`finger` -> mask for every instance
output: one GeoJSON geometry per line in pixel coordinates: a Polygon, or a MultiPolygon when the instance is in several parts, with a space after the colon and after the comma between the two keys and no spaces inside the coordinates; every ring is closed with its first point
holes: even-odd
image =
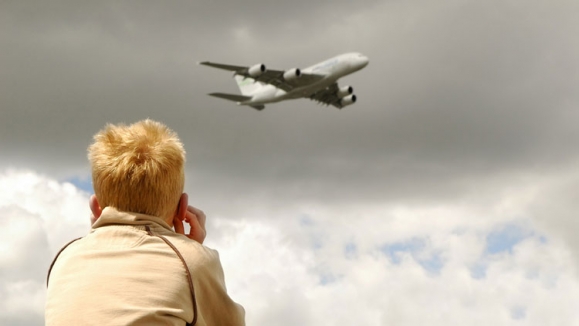
{"type": "Polygon", "coordinates": [[[190,231],[188,237],[202,244],[205,238],[206,234],[205,228],[201,225],[198,217],[194,214],[188,211],[186,215],[189,215],[190,223],[189,222],[190,227],[190,231]]]}
{"type": "Polygon", "coordinates": [[[206,217],[205,213],[201,210],[192,206],[188,206],[188,211],[192,213],[196,216],[198,220],[200,225],[204,227],[203,228],[205,227],[206,217]]]}
{"type": "Polygon", "coordinates": [[[200,225],[205,229],[206,220],[206,216],[204,214],[200,216],[198,216],[198,217],[200,225]]]}
{"type": "Polygon", "coordinates": [[[178,218],[174,218],[173,221],[174,226],[175,230],[176,233],[180,234],[184,234],[184,226],[182,221],[178,218]]]}
{"type": "Polygon", "coordinates": [[[197,208],[190,205],[188,207],[188,211],[198,216],[205,216],[205,213],[201,210],[197,208]]]}
{"type": "Polygon", "coordinates": [[[186,219],[189,224],[191,228],[191,230],[199,228],[199,220],[198,216],[190,211],[188,211],[186,215],[186,219]]]}

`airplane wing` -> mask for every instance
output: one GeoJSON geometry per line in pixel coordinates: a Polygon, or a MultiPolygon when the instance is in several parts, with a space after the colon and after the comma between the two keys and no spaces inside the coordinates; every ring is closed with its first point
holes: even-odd
{"type": "Polygon", "coordinates": [[[331,105],[339,109],[341,109],[344,105],[341,104],[341,98],[337,94],[339,88],[337,83],[334,83],[326,88],[313,94],[309,97],[310,99],[326,105],[331,105]]]}
{"type": "Polygon", "coordinates": [[[288,92],[294,89],[314,83],[324,78],[324,75],[300,72],[299,78],[288,80],[284,78],[285,71],[277,70],[266,70],[258,76],[252,76],[248,73],[251,67],[222,64],[205,61],[206,62],[199,62],[199,64],[235,72],[235,74],[250,78],[263,83],[270,84],[287,92],[288,92]]]}
{"type": "Polygon", "coordinates": [[[323,75],[307,73],[301,73],[300,77],[292,80],[285,80],[283,76],[286,71],[272,70],[266,70],[261,76],[257,77],[251,77],[257,80],[265,83],[270,84],[287,92],[292,91],[293,89],[309,85],[314,83],[326,77],[323,75]]]}

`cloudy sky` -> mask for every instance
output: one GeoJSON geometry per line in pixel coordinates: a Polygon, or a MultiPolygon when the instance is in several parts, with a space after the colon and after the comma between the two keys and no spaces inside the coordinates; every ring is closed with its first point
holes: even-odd
{"type": "Polygon", "coordinates": [[[149,117],[166,123],[180,135],[188,153],[186,190],[192,203],[208,213],[208,245],[220,251],[231,296],[246,308],[248,325],[579,325],[579,218],[579,18],[579,4],[576,0],[306,1],[256,1],[92,1],[0,1],[0,325],[42,325],[46,271],[55,252],[70,239],[84,235],[89,229],[87,197],[92,193],[86,150],[94,134],[107,123],[130,123],[149,117]],[[371,58],[367,68],[341,80],[341,84],[354,86],[359,102],[342,110],[320,106],[306,99],[268,105],[262,112],[205,95],[211,92],[238,92],[229,73],[195,64],[204,60],[243,65],[262,63],[274,69],[303,68],[337,54],[357,50],[371,58]]]}

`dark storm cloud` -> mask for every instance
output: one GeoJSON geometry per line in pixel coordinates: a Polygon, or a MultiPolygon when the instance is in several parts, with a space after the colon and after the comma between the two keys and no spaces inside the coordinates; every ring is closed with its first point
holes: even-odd
{"type": "Polygon", "coordinates": [[[366,28],[363,36],[374,42],[361,44],[372,61],[367,69],[347,79],[356,87],[361,102],[338,113],[292,102],[278,105],[283,125],[266,116],[268,126],[277,126],[274,132],[260,123],[258,127],[242,119],[236,122],[238,130],[244,130],[242,139],[235,137],[232,130],[220,130],[222,145],[227,143],[228,158],[214,165],[216,176],[240,187],[231,193],[268,186],[262,191],[276,194],[274,198],[295,199],[371,201],[410,200],[436,201],[460,196],[474,185],[501,188],[518,175],[529,173],[549,173],[577,155],[575,140],[579,136],[575,127],[578,116],[573,107],[578,100],[575,90],[579,84],[575,57],[579,45],[567,36],[577,33],[579,27],[573,17],[576,11],[537,3],[504,7],[499,2],[485,5],[474,3],[459,7],[447,3],[439,7],[431,5],[415,11],[377,12],[364,16],[371,28],[366,28]]]}
{"type": "Polygon", "coordinates": [[[404,1],[92,1],[1,1],[0,11],[0,175],[5,183],[3,201],[4,242],[23,250],[0,266],[0,280],[15,281],[26,276],[31,282],[0,285],[0,324],[41,324],[46,258],[71,238],[85,233],[88,221],[87,195],[60,181],[90,180],[86,152],[93,135],[108,122],[129,123],[149,117],[164,122],[179,133],[187,149],[187,190],[190,202],[207,212],[210,243],[220,250],[231,292],[247,308],[248,318],[268,324],[327,323],[349,319],[348,311],[335,315],[336,302],[360,312],[353,319],[373,321],[381,314],[396,324],[424,324],[421,314],[411,313],[418,303],[434,312],[457,302],[453,320],[500,320],[517,300],[530,320],[559,320],[563,326],[576,316],[560,302],[573,302],[575,281],[568,276],[579,255],[576,230],[579,99],[579,4],[576,0],[404,1]],[[359,102],[340,111],[302,99],[271,105],[261,112],[205,95],[211,92],[238,93],[230,73],[194,64],[203,60],[248,65],[260,62],[277,69],[307,66],[334,55],[351,51],[360,51],[371,59],[368,68],[339,81],[354,86],[359,102]],[[444,266],[438,276],[416,274],[424,269],[410,261],[394,266],[377,249],[414,239],[424,239],[444,266]],[[523,241],[507,253],[482,259],[486,234],[501,225],[516,225],[519,220],[530,223],[535,240],[523,241]],[[467,275],[474,262],[484,271],[483,279],[469,280],[467,275]],[[313,304],[303,308],[300,294],[300,287],[313,304]],[[461,304],[461,297],[477,304],[474,310],[461,304]],[[5,167],[32,169],[34,173],[15,172],[5,167]],[[543,296],[520,296],[530,288],[543,296]],[[348,257],[346,250],[355,246],[357,257],[348,257]],[[494,300],[496,290],[505,294],[503,300],[494,300]],[[384,309],[403,312],[388,315],[384,309]],[[416,284],[426,285],[416,293],[416,284]]]}
{"type": "Polygon", "coordinates": [[[281,4],[254,2],[131,2],[91,3],[63,2],[34,4],[15,2],[2,4],[0,79],[2,165],[30,167],[66,178],[87,172],[85,152],[93,134],[107,122],[131,122],[148,117],[165,122],[179,133],[188,148],[190,188],[202,184],[209,196],[289,200],[356,201],[441,200],[463,193],[468,183],[489,181],[491,176],[555,169],[559,163],[576,156],[577,86],[578,25],[576,21],[577,5],[569,1],[552,4],[522,2],[413,3],[401,2],[289,2],[281,4]],[[366,69],[341,81],[354,86],[360,102],[339,112],[304,100],[271,105],[261,113],[204,95],[210,91],[237,92],[229,73],[195,65],[195,61],[208,60],[242,64],[264,63],[273,68],[304,67],[337,53],[356,50],[369,55],[371,62],[366,69]]]}
{"type": "MultiPolygon", "coordinates": [[[[59,158],[86,146],[87,139],[107,121],[132,121],[149,116],[171,121],[167,116],[189,114],[189,110],[208,104],[208,98],[199,90],[206,80],[224,81],[230,76],[199,69],[194,63],[199,60],[217,58],[245,61],[235,55],[249,41],[242,37],[237,43],[235,30],[248,30],[253,35],[277,30],[265,26],[281,24],[278,30],[284,30],[284,16],[295,18],[315,14],[315,7],[309,6],[308,11],[299,13],[299,6],[278,7],[273,11],[270,4],[254,6],[226,3],[184,2],[169,4],[136,2],[85,4],[70,2],[35,3],[11,2],[3,4],[1,38],[3,45],[1,64],[2,81],[0,85],[3,113],[1,137],[10,141],[5,149],[31,160],[29,147],[39,151],[59,158]],[[229,57],[224,57],[223,52],[230,52],[229,57]]],[[[250,48],[252,54],[258,54],[268,47],[254,43],[255,48],[250,48]]],[[[308,27],[301,26],[298,33],[308,27]]]]}

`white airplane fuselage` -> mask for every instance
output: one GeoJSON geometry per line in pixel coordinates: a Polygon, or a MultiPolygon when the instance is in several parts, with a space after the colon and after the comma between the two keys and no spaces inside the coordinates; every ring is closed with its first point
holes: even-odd
{"type": "Polygon", "coordinates": [[[368,58],[359,53],[346,53],[329,59],[302,70],[303,73],[309,73],[314,74],[323,75],[325,77],[316,82],[305,86],[296,88],[288,92],[269,84],[265,84],[253,94],[251,94],[252,98],[248,101],[238,102],[239,105],[260,105],[277,102],[290,99],[295,99],[307,97],[337,82],[339,78],[353,73],[365,67],[369,62],[368,58]]]}

